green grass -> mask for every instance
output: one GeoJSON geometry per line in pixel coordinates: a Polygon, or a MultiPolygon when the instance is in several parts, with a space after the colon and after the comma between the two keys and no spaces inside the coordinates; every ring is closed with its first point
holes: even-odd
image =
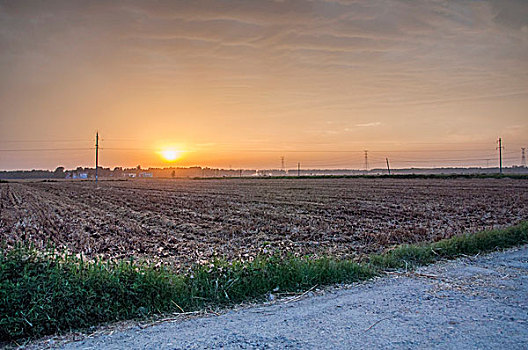
{"type": "Polygon", "coordinates": [[[373,271],[368,267],[349,261],[340,261],[325,259],[262,257],[247,263],[218,261],[206,266],[196,266],[187,274],[176,274],[166,269],[130,262],[111,263],[105,262],[88,263],[72,255],[62,255],[50,250],[42,254],[34,249],[21,246],[2,254],[0,258],[0,340],[10,340],[26,337],[33,337],[85,328],[105,322],[136,318],[156,313],[199,310],[209,306],[218,306],[236,303],[265,296],[267,292],[278,288],[281,292],[302,290],[317,285],[363,280],[373,276],[373,271]]]}
{"type": "Polygon", "coordinates": [[[42,252],[24,245],[12,249],[0,251],[0,339],[6,341],[22,338],[29,338],[87,328],[106,322],[138,318],[161,313],[200,310],[204,308],[231,305],[249,300],[262,299],[271,291],[290,292],[305,290],[317,285],[326,285],[366,280],[387,269],[408,268],[434,262],[440,259],[450,259],[465,254],[473,254],[528,243],[528,221],[511,228],[481,232],[447,239],[436,243],[400,246],[384,254],[370,256],[367,262],[360,263],[329,258],[262,256],[250,262],[236,262],[217,261],[209,265],[197,265],[186,273],[177,273],[165,268],[159,268],[136,262],[85,262],[82,258],[48,249],[42,252]]]}
{"type": "Polygon", "coordinates": [[[432,243],[426,244],[403,245],[396,248],[383,254],[370,256],[369,260],[370,264],[380,269],[384,269],[405,268],[429,264],[442,259],[452,259],[464,255],[470,255],[494,250],[498,248],[507,248],[528,243],[528,220],[515,226],[503,229],[483,231],[477,233],[458,236],[432,243]]]}

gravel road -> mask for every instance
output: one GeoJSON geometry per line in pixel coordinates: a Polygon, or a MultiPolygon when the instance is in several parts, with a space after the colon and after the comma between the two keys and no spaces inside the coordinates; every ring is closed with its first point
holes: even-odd
{"type": "Polygon", "coordinates": [[[221,315],[160,324],[144,329],[137,327],[62,345],[62,349],[208,349],[213,348],[236,349],[319,349],[323,348],[344,349],[384,348],[399,349],[435,348],[448,349],[528,349],[528,245],[509,251],[439,263],[410,273],[396,274],[346,288],[327,290],[317,294],[308,293],[301,300],[289,302],[279,301],[273,304],[230,311],[221,315]]]}

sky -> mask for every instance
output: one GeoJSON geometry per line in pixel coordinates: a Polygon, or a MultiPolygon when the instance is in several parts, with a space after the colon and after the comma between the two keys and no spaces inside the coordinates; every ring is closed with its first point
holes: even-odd
{"type": "Polygon", "coordinates": [[[405,0],[363,1],[327,0],[297,1],[199,1],[48,1],[0,0],[0,169],[53,169],[57,167],[94,166],[95,132],[100,134],[100,166],[201,166],[230,168],[280,168],[283,155],[286,168],[295,168],[300,161],[304,168],[365,168],[364,150],[368,150],[369,168],[382,167],[387,157],[394,167],[475,166],[497,165],[497,138],[504,140],[504,165],[520,165],[522,147],[528,147],[528,2],[524,0],[458,1],[409,1],[405,0]],[[162,150],[179,151],[181,156],[171,163],[162,157],[162,150]]]}

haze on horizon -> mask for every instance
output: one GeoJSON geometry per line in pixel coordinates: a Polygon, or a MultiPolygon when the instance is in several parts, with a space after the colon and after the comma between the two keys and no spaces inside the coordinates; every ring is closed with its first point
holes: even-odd
{"type": "Polygon", "coordinates": [[[521,0],[455,1],[347,1],[343,0],[283,1],[50,1],[12,1],[0,1],[0,169],[21,169],[92,166],[95,131],[101,132],[101,165],[106,167],[123,166],[190,166],[280,168],[280,156],[285,156],[286,168],[294,168],[299,160],[307,168],[363,168],[363,150],[368,148],[370,167],[381,167],[388,156],[395,167],[422,166],[496,166],[496,139],[501,136],[505,143],[505,165],[520,165],[520,147],[528,147],[528,2],[521,0]],[[184,152],[179,159],[169,163],[159,155],[168,148],[184,152]]]}

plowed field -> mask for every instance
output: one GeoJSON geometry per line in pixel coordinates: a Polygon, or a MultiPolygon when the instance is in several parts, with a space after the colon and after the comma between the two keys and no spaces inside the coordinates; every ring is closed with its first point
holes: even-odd
{"type": "Polygon", "coordinates": [[[244,259],[260,252],[269,252],[278,249],[299,254],[326,254],[360,257],[367,253],[378,252],[396,244],[436,240],[454,235],[513,224],[528,218],[528,180],[509,179],[385,179],[276,179],[101,181],[97,187],[91,182],[14,182],[0,184],[0,239],[10,245],[20,241],[31,241],[41,246],[47,242],[93,257],[112,258],[139,257],[183,266],[195,262],[204,262],[215,256],[244,259]]]}

